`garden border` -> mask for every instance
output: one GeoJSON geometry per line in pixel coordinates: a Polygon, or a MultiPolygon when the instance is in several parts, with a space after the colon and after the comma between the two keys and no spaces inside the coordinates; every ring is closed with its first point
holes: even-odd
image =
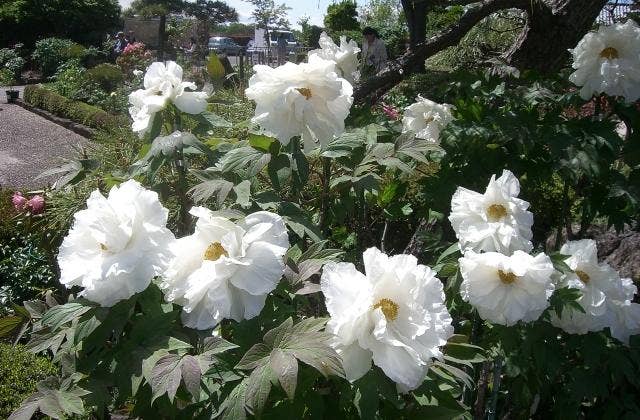
{"type": "Polygon", "coordinates": [[[89,127],[66,118],[60,117],[50,112],[34,106],[26,102],[22,99],[16,99],[13,103],[48,120],[88,139],[93,139],[97,131],[89,127]]]}

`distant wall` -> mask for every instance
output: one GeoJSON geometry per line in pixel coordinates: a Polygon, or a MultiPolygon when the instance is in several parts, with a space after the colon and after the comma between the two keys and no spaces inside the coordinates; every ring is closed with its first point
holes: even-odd
{"type": "Polygon", "coordinates": [[[150,18],[146,19],[134,17],[135,18],[125,18],[124,27],[125,34],[129,31],[133,31],[137,41],[142,42],[149,48],[157,48],[159,44],[159,18],[150,18]]]}

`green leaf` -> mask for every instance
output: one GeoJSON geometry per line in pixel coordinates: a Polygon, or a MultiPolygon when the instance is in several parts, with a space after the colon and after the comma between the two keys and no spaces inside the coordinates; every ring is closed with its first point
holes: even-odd
{"type": "Polygon", "coordinates": [[[242,146],[228,151],[220,160],[217,166],[223,173],[236,171],[245,167],[251,163],[257,161],[264,156],[264,153],[249,146],[242,146]]]}
{"type": "Polygon", "coordinates": [[[251,183],[249,180],[245,180],[232,188],[236,194],[236,203],[242,207],[247,208],[251,206],[251,190],[250,192],[251,183]]]}
{"type": "Polygon", "coordinates": [[[24,322],[24,318],[20,316],[8,316],[0,319],[0,338],[8,335],[20,326],[24,322]]]}
{"type": "Polygon", "coordinates": [[[220,116],[211,112],[205,111],[195,116],[199,121],[205,123],[208,127],[213,128],[230,128],[234,125],[220,116]]]}
{"type": "Polygon", "coordinates": [[[52,308],[44,314],[41,321],[43,325],[50,326],[52,330],[55,330],[64,324],[78,318],[85,313],[96,306],[90,306],[83,302],[74,301],[63,305],[59,305],[52,308]]]}
{"type": "Polygon", "coordinates": [[[272,348],[263,343],[257,343],[251,347],[237,364],[235,368],[245,370],[252,369],[264,363],[265,360],[267,360],[272,348]]]}
{"type": "Polygon", "coordinates": [[[264,135],[249,133],[249,144],[253,147],[265,153],[269,153],[277,156],[280,150],[281,144],[277,139],[264,135]]]}
{"type": "Polygon", "coordinates": [[[182,375],[181,366],[181,356],[174,354],[168,354],[161,357],[156,363],[151,372],[151,386],[153,390],[153,395],[152,402],[160,396],[166,393],[168,396],[170,401],[172,402],[179,387],[182,375]]]}
{"type": "Polygon", "coordinates": [[[238,346],[223,339],[219,337],[215,337],[206,337],[203,341],[203,354],[213,354],[211,355],[222,353],[233,349],[238,348],[238,346]]]}
{"type": "Polygon", "coordinates": [[[268,398],[272,386],[272,382],[275,380],[274,373],[268,363],[262,365],[255,368],[250,375],[247,381],[247,387],[245,397],[246,405],[250,408],[252,412],[258,415],[262,412],[268,398]]]}
{"type": "Polygon", "coordinates": [[[465,343],[454,343],[448,342],[444,348],[444,354],[456,362],[461,361],[472,363],[479,363],[487,360],[484,349],[477,346],[465,343]]]}
{"type": "Polygon", "coordinates": [[[196,203],[201,203],[206,201],[210,198],[215,195],[218,206],[222,206],[229,193],[234,187],[233,183],[224,179],[214,179],[205,181],[191,188],[188,192],[193,198],[196,203]]]}
{"type": "Polygon", "coordinates": [[[246,420],[246,412],[245,405],[246,407],[245,397],[247,386],[247,379],[245,379],[236,386],[229,395],[222,403],[220,407],[220,412],[224,412],[220,420],[246,420]]]}
{"type": "Polygon", "coordinates": [[[199,360],[195,357],[190,355],[186,355],[182,358],[180,367],[182,378],[186,388],[197,401],[200,395],[200,384],[202,372],[199,360]]]}
{"type": "Polygon", "coordinates": [[[271,352],[270,359],[270,363],[271,369],[277,378],[280,384],[286,393],[289,399],[293,400],[297,383],[298,367],[298,362],[294,356],[280,349],[276,348],[271,352]]]}

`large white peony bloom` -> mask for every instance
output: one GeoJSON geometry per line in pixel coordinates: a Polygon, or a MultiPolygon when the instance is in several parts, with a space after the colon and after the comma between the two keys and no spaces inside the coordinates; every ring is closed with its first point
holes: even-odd
{"type": "Polygon", "coordinates": [[[308,56],[316,55],[325,60],[330,60],[335,62],[339,71],[339,75],[348,81],[352,84],[359,78],[359,74],[358,69],[359,65],[358,56],[360,49],[354,40],[347,41],[345,36],[340,36],[340,46],[336,45],[332,38],[327,35],[326,32],[322,32],[319,39],[320,49],[309,51],[308,56]]]}
{"type": "Polygon", "coordinates": [[[551,277],[554,272],[554,268],[550,259],[546,254],[541,253],[534,257],[522,251],[515,251],[511,257],[495,252],[478,253],[469,250],[459,260],[460,269],[463,279],[460,288],[462,298],[476,308],[481,318],[497,324],[510,326],[515,324],[519,321],[535,321],[549,305],[548,300],[552,294],[555,287],[551,277]]]}
{"type": "Polygon", "coordinates": [[[607,309],[603,316],[604,320],[604,326],[610,328],[611,336],[628,345],[630,336],[640,334],[640,304],[631,302],[634,296],[637,292],[637,288],[629,278],[621,279],[622,291],[621,299],[607,299],[607,309]]]}
{"type": "Polygon", "coordinates": [[[622,282],[617,272],[606,263],[598,263],[597,250],[595,241],[588,239],[568,242],[562,246],[559,253],[570,256],[564,262],[574,271],[565,276],[561,283],[562,287],[568,287],[581,290],[582,295],[577,302],[585,309],[585,313],[569,309],[564,310],[560,319],[553,313],[551,320],[553,324],[571,334],[584,334],[590,331],[599,331],[605,327],[605,319],[603,315],[607,309],[606,300],[622,296],[622,282]]]}
{"type": "Polygon", "coordinates": [[[92,192],[87,202],[87,209],[77,212],[74,216],[74,224],[60,247],[58,261],[61,273],[60,282],[68,288],[79,285],[85,289],[80,294],[103,306],[112,306],[116,303],[146,289],[153,277],[163,272],[170,259],[169,245],[174,239],[172,233],[165,227],[169,211],[161,205],[157,193],[144,189],[137,181],[131,180],[112,188],[106,199],[98,190],[92,192]]]}
{"type": "Polygon", "coordinates": [[[484,195],[459,186],[452,198],[451,205],[452,209],[449,219],[457,236],[461,250],[470,249],[477,251],[493,251],[509,254],[516,250],[531,251],[533,215],[528,211],[529,203],[518,198],[520,187],[518,179],[509,170],[505,170],[497,180],[493,174],[484,195]]]}
{"type": "Polygon", "coordinates": [[[623,96],[628,103],[640,99],[640,27],[630,18],[625,24],[618,23],[608,26],[601,26],[597,31],[587,33],[573,50],[570,50],[573,56],[573,67],[576,71],[570,75],[569,80],[578,86],[581,86],[580,95],[585,100],[601,93],[613,96],[623,96]]]}
{"type": "Polygon", "coordinates": [[[144,89],[136,90],[129,95],[129,112],[133,120],[132,130],[142,135],[148,130],[155,113],[164,109],[169,102],[173,102],[177,108],[183,112],[191,114],[198,114],[206,110],[208,93],[203,92],[193,92],[185,89],[196,89],[196,85],[191,82],[182,82],[183,70],[179,65],[172,61],[165,62],[167,63],[157,62],[152,63],[147,70],[144,77],[144,89]]]}
{"type": "Polygon", "coordinates": [[[419,138],[432,141],[434,143],[439,144],[440,133],[445,126],[454,119],[451,113],[452,106],[448,104],[439,104],[428,99],[418,96],[416,102],[406,108],[404,114],[402,121],[403,125],[403,132],[413,132],[419,138]]]}
{"type": "Polygon", "coordinates": [[[331,140],[344,132],[344,121],[348,114],[353,101],[353,89],[349,82],[337,76],[335,69],[335,62],[323,59],[316,55],[311,55],[308,63],[294,64],[290,62],[275,68],[263,65],[254,66],[255,74],[249,79],[249,86],[245,92],[247,97],[256,102],[255,116],[252,120],[278,139],[282,144],[287,145],[292,137],[301,135],[307,152],[331,140]]]}
{"type": "Polygon", "coordinates": [[[360,378],[370,369],[372,361],[384,371],[386,375],[398,384],[401,390],[413,390],[422,383],[433,358],[441,358],[440,348],[453,333],[452,319],[444,304],[444,296],[442,284],[429,267],[417,264],[416,258],[409,255],[398,255],[389,257],[375,248],[370,248],[363,253],[366,275],[356,270],[355,265],[348,263],[330,263],[325,265],[321,279],[321,287],[331,319],[327,325],[327,330],[336,335],[334,346],[342,357],[346,375],[350,382],[360,378]]]}
{"type": "Polygon", "coordinates": [[[275,289],[282,276],[284,269],[283,256],[289,246],[287,230],[281,217],[273,213],[263,211],[250,214],[237,224],[202,207],[194,207],[190,213],[198,218],[194,234],[177,240],[172,248],[174,256],[164,275],[164,282],[160,285],[165,291],[166,300],[183,306],[182,318],[185,326],[201,330],[215,327],[222,319],[229,318],[239,321],[257,316],[264,306],[267,295],[275,289]]]}

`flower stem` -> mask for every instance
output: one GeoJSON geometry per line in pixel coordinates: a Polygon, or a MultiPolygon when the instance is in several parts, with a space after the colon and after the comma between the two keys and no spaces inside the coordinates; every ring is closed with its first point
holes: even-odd
{"type": "Polygon", "coordinates": [[[320,228],[323,234],[327,235],[328,228],[327,223],[329,208],[329,191],[330,187],[331,167],[331,162],[330,158],[322,157],[322,187],[320,221],[320,228]]]}
{"type": "Polygon", "coordinates": [[[500,385],[502,366],[502,359],[499,355],[494,361],[493,380],[492,391],[491,404],[490,408],[488,412],[488,420],[494,420],[496,417],[497,404],[498,400],[498,396],[500,385]]]}

